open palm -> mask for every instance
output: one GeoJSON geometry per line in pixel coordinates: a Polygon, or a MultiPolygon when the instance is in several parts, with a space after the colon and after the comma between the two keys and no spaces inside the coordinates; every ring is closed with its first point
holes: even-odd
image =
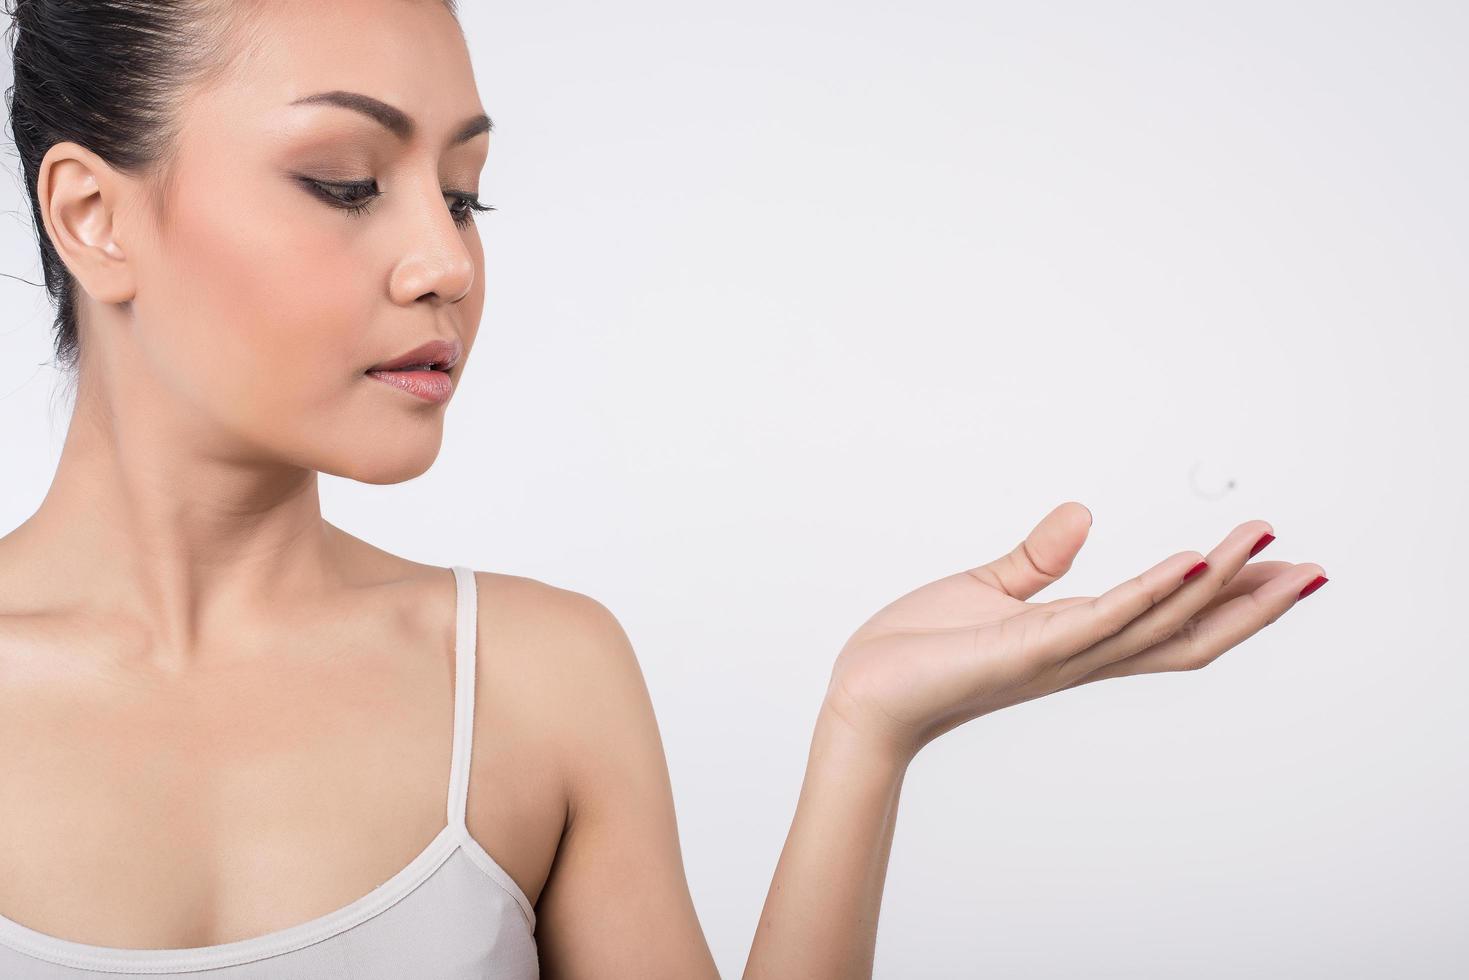
{"type": "Polygon", "coordinates": [[[1093,680],[1132,674],[1198,669],[1277,619],[1299,599],[1326,581],[1318,564],[1247,561],[1273,537],[1270,525],[1256,519],[1237,526],[1206,557],[1195,551],[1177,553],[1096,597],[1070,597],[1040,602],[1025,601],[1067,572],[1090,530],[1090,511],[1070,500],[1053,509],[1015,549],[995,561],[932,581],[884,606],[856,631],[837,656],[826,698],[831,711],[866,736],[909,758],[931,739],[980,715],[1093,680]],[[1203,558],[1208,567],[1183,579],[1203,558]]]}

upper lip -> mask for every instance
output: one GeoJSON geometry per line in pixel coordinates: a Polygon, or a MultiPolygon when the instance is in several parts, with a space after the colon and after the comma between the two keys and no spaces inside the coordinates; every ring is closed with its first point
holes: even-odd
{"type": "Polygon", "coordinates": [[[461,346],[458,340],[443,340],[437,339],[425,343],[399,356],[370,367],[368,371],[389,370],[414,365],[428,364],[436,369],[447,370],[453,367],[461,357],[461,346]]]}

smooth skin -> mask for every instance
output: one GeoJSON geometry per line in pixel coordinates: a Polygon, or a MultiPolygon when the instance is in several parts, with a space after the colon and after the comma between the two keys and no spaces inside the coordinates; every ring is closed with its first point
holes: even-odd
{"type": "MultiPolygon", "coordinates": [[[[117,171],[84,147],[64,143],[49,150],[37,183],[46,229],[78,283],[82,325],[77,403],[52,485],[36,513],[0,541],[0,905],[2,915],[55,937],[132,949],[214,945],[285,929],[348,904],[394,874],[442,828],[451,745],[453,582],[447,569],[394,556],[323,520],[317,473],[388,485],[421,475],[438,455],[446,406],[421,402],[362,373],[427,338],[458,338],[467,353],[450,375],[462,381],[484,308],[485,260],[476,224],[455,220],[478,187],[491,135],[449,145],[464,120],[484,111],[460,28],[436,0],[257,1],[238,5],[238,70],[182,101],[178,159],[167,186],[117,171]],[[293,100],[330,89],[365,93],[410,115],[415,127],[406,140],[353,109],[293,100]],[[376,180],[382,195],[356,216],[327,202],[302,180],[376,180]]],[[[903,774],[914,755],[937,735],[991,711],[1104,677],[1201,667],[1279,617],[1321,571],[1317,565],[1245,561],[1266,523],[1241,524],[1208,554],[1208,570],[1182,583],[1198,552],[1179,553],[1099,596],[1028,601],[1068,571],[1091,525],[1087,509],[1072,501],[1056,507],[1010,555],[910,591],[865,622],[837,657],[812,735],[805,781],[744,970],[747,978],[867,977],[903,774]]],[[[526,577],[479,571],[479,664],[468,829],[534,901],[543,978],[682,980],[718,976],[686,884],[664,748],[636,655],[616,616],[594,598],[526,577]]]]}
{"type": "Polygon", "coordinates": [[[1201,668],[1267,625],[1325,581],[1319,565],[1247,561],[1272,526],[1257,520],[1238,525],[1205,557],[1192,550],[1175,554],[1096,597],[1070,597],[1035,603],[1025,601],[1068,572],[1091,527],[1091,511],[1075,501],[1055,507],[1013,550],[995,561],[933,581],[884,606],[856,631],[837,657],[818,720],[795,818],[776,871],[746,968],[745,978],[871,976],[877,920],[904,772],[917,752],[939,735],[982,715],[1079,685],[1111,677],[1201,668]],[[1201,558],[1208,567],[1184,580],[1201,558]]]}

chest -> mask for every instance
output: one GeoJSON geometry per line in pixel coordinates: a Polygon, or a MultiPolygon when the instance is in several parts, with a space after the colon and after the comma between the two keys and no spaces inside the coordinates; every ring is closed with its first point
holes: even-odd
{"type": "MultiPolygon", "coordinates": [[[[0,916],[61,939],[122,948],[174,948],[214,945],[265,935],[331,913],[362,897],[415,860],[445,827],[453,728],[451,665],[436,658],[364,655],[299,661],[284,669],[222,672],[196,684],[159,684],[122,675],[58,679],[9,665],[0,674],[0,916]]],[[[493,660],[479,689],[466,821],[469,832],[534,904],[549,875],[566,817],[551,749],[538,732],[519,731],[513,682],[495,683],[493,660]]]]}

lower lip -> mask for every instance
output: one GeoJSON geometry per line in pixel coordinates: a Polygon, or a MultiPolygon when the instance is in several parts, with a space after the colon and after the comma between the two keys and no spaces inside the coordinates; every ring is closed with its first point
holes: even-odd
{"type": "Polygon", "coordinates": [[[448,400],[453,390],[453,382],[448,372],[436,370],[398,371],[384,370],[367,372],[367,376],[377,379],[402,390],[422,400],[433,403],[441,403],[448,400]]]}

